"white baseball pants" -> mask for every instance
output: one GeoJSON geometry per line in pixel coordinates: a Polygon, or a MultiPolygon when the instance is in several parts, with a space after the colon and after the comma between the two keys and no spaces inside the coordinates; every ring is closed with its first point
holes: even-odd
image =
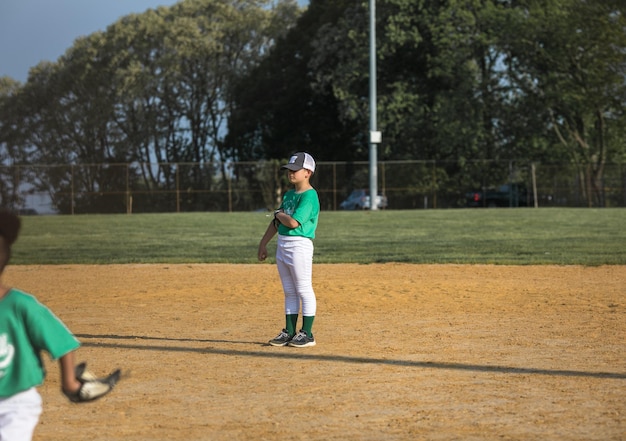
{"type": "Polygon", "coordinates": [[[311,239],[298,236],[287,236],[279,235],[277,244],[276,259],[279,274],[282,284],[284,293],[285,313],[287,315],[299,313],[301,303],[303,316],[315,316],[316,312],[316,299],[312,284],[312,266],[314,246],[311,239]]]}
{"type": "Polygon", "coordinates": [[[42,411],[42,399],[35,387],[6,398],[0,398],[0,441],[30,441],[32,437],[42,411]]]}

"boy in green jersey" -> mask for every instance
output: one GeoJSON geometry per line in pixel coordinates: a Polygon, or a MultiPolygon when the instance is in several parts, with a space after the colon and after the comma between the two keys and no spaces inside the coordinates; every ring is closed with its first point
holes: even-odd
{"type": "MultiPolygon", "coordinates": [[[[77,375],[74,352],[80,345],[78,341],[63,323],[46,307],[33,296],[15,288],[7,286],[0,281],[0,441],[30,441],[42,410],[42,400],[36,388],[43,383],[45,375],[44,366],[41,359],[41,352],[46,350],[54,360],[58,360],[60,366],[62,390],[64,394],[74,401],[88,401],[102,395],[113,387],[100,382],[85,381],[81,376],[85,373],[77,375]]],[[[0,211],[0,276],[10,260],[12,243],[17,239],[21,223],[19,218],[11,212],[0,211]]]]}
{"type": "Polygon", "coordinates": [[[317,226],[320,209],[318,194],[309,181],[315,170],[315,161],[308,153],[300,152],[293,155],[287,164],[281,167],[288,170],[288,178],[294,188],[285,193],[281,205],[274,215],[274,219],[269,225],[259,245],[257,258],[262,261],[267,258],[267,243],[278,233],[276,261],[283,288],[286,320],[286,326],[276,337],[269,341],[269,345],[278,346],[307,347],[317,344],[311,330],[316,312],[316,298],[312,285],[313,240],[317,226]],[[300,306],[302,306],[303,321],[301,330],[296,333],[300,306]]]}

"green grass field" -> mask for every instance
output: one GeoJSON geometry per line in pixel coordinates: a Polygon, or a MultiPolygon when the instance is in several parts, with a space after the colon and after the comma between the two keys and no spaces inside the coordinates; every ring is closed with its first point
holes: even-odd
{"type": "MultiPolygon", "coordinates": [[[[517,209],[476,209],[357,212],[322,212],[315,242],[315,263],[366,263],[383,262],[486,264],[543,264],[626,265],[626,209],[521,208],[517,209]]],[[[12,264],[72,264],[150,263],[255,263],[257,246],[271,218],[264,213],[174,213],[164,214],[45,216],[24,216],[22,233],[14,248],[12,264]]]]}

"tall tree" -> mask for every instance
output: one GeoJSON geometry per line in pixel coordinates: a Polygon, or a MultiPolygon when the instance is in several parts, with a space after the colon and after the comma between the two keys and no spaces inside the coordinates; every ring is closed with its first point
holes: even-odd
{"type": "MultiPolygon", "coordinates": [[[[64,212],[94,200],[102,209],[120,211],[127,202],[120,196],[105,209],[93,196],[115,188],[118,192],[130,182],[133,188],[148,193],[153,189],[189,188],[206,190],[212,188],[217,172],[225,181],[228,177],[227,169],[215,170],[211,162],[218,159],[222,165],[229,159],[223,140],[232,105],[232,84],[236,78],[249,71],[269,49],[294,23],[298,9],[295,0],[185,0],[174,5],[124,17],[101,32],[80,39],[55,63],[44,63],[33,69],[20,95],[24,130],[21,146],[25,149],[31,146],[36,150],[36,162],[51,164],[80,164],[80,173],[74,174],[70,167],[52,176],[52,167],[42,187],[56,188],[55,202],[64,212]],[[133,163],[127,168],[113,170],[112,163],[133,163]],[[91,196],[80,202],[74,194],[91,196]],[[111,164],[105,167],[88,166],[87,164],[111,164]],[[70,183],[76,186],[68,191],[70,183]]],[[[192,209],[206,208],[210,203],[190,194],[192,209]]],[[[150,201],[144,205],[158,209],[158,204],[150,201]]]]}
{"type": "MultiPolygon", "coordinates": [[[[506,123],[503,119],[507,112],[506,89],[502,81],[501,54],[496,48],[497,35],[493,27],[501,8],[494,0],[452,0],[445,2],[430,0],[386,0],[377,2],[377,33],[378,125],[383,134],[381,153],[383,159],[405,160],[409,159],[436,160],[445,165],[435,172],[440,185],[461,188],[479,179],[482,169],[472,170],[474,160],[487,158],[494,159],[510,158],[519,153],[503,133],[506,123]]],[[[364,3],[346,11],[337,26],[328,26],[318,32],[313,63],[318,83],[330,86],[341,104],[340,117],[366,125],[369,117],[368,85],[369,77],[369,53],[365,43],[369,37],[368,11],[364,3]]],[[[433,181],[432,174],[417,171],[405,177],[416,188],[423,188],[433,181]]],[[[366,158],[366,143],[362,142],[361,157],[366,158]]]]}
{"type": "Polygon", "coordinates": [[[9,77],[0,77],[0,200],[3,206],[13,208],[17,208],[23,202],[21,199],[20,185],[23,178],[15,168],[15,165],[25,162],[26,156],[19,147],[20,139],[20,127],[17,103],[19,99],[19,93],[21,86],[19,82],[9,77]]]}
{"type": "Polygon", "coordinates": [[[235,98],[235,110],[230,119],[228,142],[233,151],[233,156],[240,160],[281,159],[288,157],[294,150],[306,150],[325,160],[352,160],[359,157],[355,146],[355,140],[363,136],[367,128],[340,118],[338,98],[333,94],[331,86],[315,87],[315,69],[309,65],[314,51],[313,43],[320,28],[324,25],[333,26],[352,2],[343,0],[312,0],[306,10],[298,20],[297,24],[284,38],[280,38],[258,67],[252,71],[238,83],[235,98]]]}
{"type": "Polygon", "coordinates": [[[540,103],[545,117],[557,140],[556,145],[566,152],[579,169],[581,176],[580,185],[589,206],[605,204],[602,182],[605,166],[608,159],[624,149],[624,138],[619,135],[625,125],[626,81],[626,4],[616,0],[597,1],[577,0],[530,0],[513,2],[506,23],[509,32],[502,35],[511,81],[528,102],[540,103]]]}
{"type": "MultiPolygon", "coordinates": [[[[21,144],[26,148],[33,148],[32,163],[53,165],[82,164],[81,168],[63,167],[51,167],[43,170],[36,184],[39,191],[49,191],[55,204],[62,212],[68,212],[77,207],[96,211],[103,201],[93,196],[120,187],[124,182],[125,173],[115,173],[102,167],[88,165],[126,162],[129,158],[124,149],[120,147],[120,134],[113,125],[112,110],[115,97],[115,90],[109,66],[108,54],[100,50],[105,34],[98,32],[89,36],[81,38],[55,63],[43,63],[32,69],[21,93],[21,113],[24,118],[23,125],[28,129],[21,144]]],[[[117,206],[123,206],[122,198],[117,206]]]]}
{"type": "Polygon", "coordinates": [[[129,48],[117,59],[121,88],[116,114],[117,122],[128,138],[134,140],[136,160],[145,164],[156,161],[163,164],[157,168],[145,166],[141,169],[144,181],[149,187],[164,186],[171,189],[175,185],[192,188],[211,188],[215,171],[212,164],[216,160],[223,166],[219,171],[224,183],[229,178],[225,163],[231,153],[225,146],[226,125],[232,111],[232,86],[236,79],[253,68],[275,40],[293,25],[297,8],[293,0],[274,2],[263,0],[187,0],[174,6],[127,17],[110,28],[111,48],[129,48]],[[195,163],[195,166],[179,165],[173,167],[172,163],[195,163]]]}

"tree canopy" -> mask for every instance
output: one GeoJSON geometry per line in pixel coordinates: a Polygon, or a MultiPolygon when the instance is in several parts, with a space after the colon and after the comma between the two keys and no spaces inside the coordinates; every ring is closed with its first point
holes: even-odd
{"type": "MultiPolygon", "coordinates": [[[[0,78],[0,160],[4,164],[70,164],[84,167],[79,175],[82,188],[95,192],[115,187],[122,180],[132,180],[135,189],[168,189],[181,182],[191,188],[221,188],[234,173],[244,185],[261,181],[270,195],[280,179],[262,168],[227,169],[228,162],[282,160],[296,150],[307,150],[323,161],[367,160],[369,107],[369,14],[367,1],[314,0],[302,11],[294,0],[183,0],[177,4],[123,17],[104,30],[78,39],[59,60],[33,66],[25,85],[8,78],[0,78]],[[85,167],[90,164],[107,164],[111,167],[85,167]]],[[[435,170],[442,185],[455,187],[479,184],[485,173],[480,161],[572,162],[579,171],[588,205],[604,206],[601,184],[606,164],[626,161],[626,5],[621,0],[377,0],[377,31],[378,125],[384,136],[379,158],[386,160],[432,160],[444,165],[435,170]]],[[[48,193],[63,212],[76,203],[67,197],[73,172],[70,168],[37,176],[20,176],[48,193]]],[[[15,177],[1,170],[0,189],[3,201],[17,200],[15,177]]],[[[424,175],[418,172],[401,177],[419,187],[424,175]]],[[[494,179],[511,171],[492,162],[494,179]]],[[[207,202],[190,194],[197,209],[207,209],[207,202]]]]}

